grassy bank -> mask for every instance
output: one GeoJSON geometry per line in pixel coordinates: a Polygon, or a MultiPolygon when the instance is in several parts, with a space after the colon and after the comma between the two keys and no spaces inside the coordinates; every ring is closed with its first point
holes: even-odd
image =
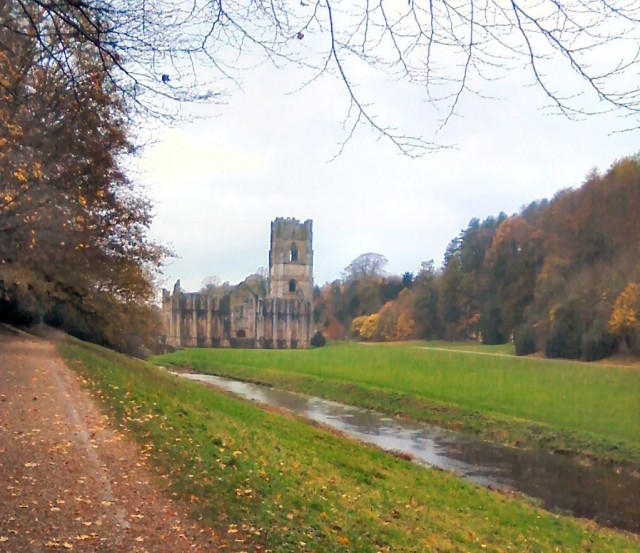
{"type": "Polygon", "coordinates": [[[382,345],[339,344],[314,350],[289,351],[189,349],[154,358],[156,363],[262,382],[448,427],[464,428],[481,433],[489,439],[522,446],[541,446],[552,450],[573,452],[592,457],[640,466],[640,371],[632,368],[612,367],[578,362],[558,361],[497,355],[477,355],[477,345],[472,352],[443,351],[438,344],[386,346],[382,345]]]}
{"type": "Polygon", "coordinates": [[[140,442],[160,471],[171,477],[169,491],[191,501],[194,509],[232,550],[315,551],[596,551],[640,551],[639,540],[573,519],[549,514],[521,501],[468,484],[448,474],[424,468],[310,426],[291,417],[266,411],[194,383],[181,381],[142,362],[72,340],[59,346],[60,352],[115,421],[140,442]]]}

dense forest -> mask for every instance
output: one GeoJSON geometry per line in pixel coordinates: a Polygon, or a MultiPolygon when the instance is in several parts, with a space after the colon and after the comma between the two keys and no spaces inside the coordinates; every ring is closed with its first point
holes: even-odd
{"type": "Polygon", "coordinates": [[[384,270],[386,259],[378,254],[365,254],[352,262],[341,279],[316,289],[315,308],[320,327],[329,338],[336,339],[349,335],[370,340],[397,340],[415,338],[455,340],[475,339],[487,344],[505,343],[513,340],[519,355],[542,351],[546,356],[594,360],[608,356],[617,350],[640,351],[640,156],[618,160],[604,175],[593,171],[579,188],[562,190],[549,200],[535,201],[510,217],[503,213],[483,220],[474,219],[448,244],[441,269],[432,261],[424,263],[418,274],[387,275],[384,270]]]}

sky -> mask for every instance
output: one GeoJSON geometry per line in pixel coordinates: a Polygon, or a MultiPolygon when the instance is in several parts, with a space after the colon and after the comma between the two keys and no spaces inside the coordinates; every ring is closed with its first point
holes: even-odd
{"type": "MultiPolygon", "coordinates": [[[[136,179],[156,206],[151,236],[169,246],[176,255],[165,266],[163,284],[169,289],[179,277],[185,290],[199,290],[204,279],[212,276],[234,283],[268,264],[270,221],[279,216],[313,220],[314,282],[321,285],[339,278],[343,269],[361,253],[374,252],[387,256],[389,273],[418,272],[421,262],[433,259],[439,266],[448,243],[474,218],[513,212],[534,200],[551,197],[560,189],[579,186],[594,167],[604,172],[615,160],[638,152],[638,132],[611,133],[625,126],[613,115],[594,116],[577,122],[549,113],[541,89],[530,86],[531,80],[525,69],[513,71],[502,80],[487,84],[484,93],[497,99],[486,99],[471,95],[464,96],[454,117],[436,139],[451,146],[414,160],[400,154],[395,146],[366,127],[360,127],[339,156],[335,156],[347,134],[342,125],[349,104],[341,81],[327,76],[292,94],[303,79],[294,68],[277,69],[265,64],[242,74],[242,89],[227,97],[224,104],[211,104],[188,108],[196,118],[170,127],[155,127],[151,134],[153,141],[145,147],[136,167],[136,179]]],[[[358,92],[375,101],[371,110],[404,131],[433,136],[437,115],[422,92],[367,72],[356,77],[358,92]]]]}

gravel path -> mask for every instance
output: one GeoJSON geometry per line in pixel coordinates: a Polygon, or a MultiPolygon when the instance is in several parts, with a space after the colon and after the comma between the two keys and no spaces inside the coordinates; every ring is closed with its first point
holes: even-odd
{"type": "Polygon", "coordinates": [[[163,481],[148,468],[146,454],[115,430],[58,355],[53,344],[49,341],[13,335],[0,331],[0,552],[64,551],[149,552],[218,551],[213,533],[186,517],[184,506],[161,491],[163,481]]]}

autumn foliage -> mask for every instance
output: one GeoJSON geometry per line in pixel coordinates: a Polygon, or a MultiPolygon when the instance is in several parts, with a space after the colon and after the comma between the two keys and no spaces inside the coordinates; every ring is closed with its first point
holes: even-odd
{"type": "Polygon", "coordinates": [[[630,282],[627,286],[616,299],[611,317],[608,323],[608,329],[611,334],[620,340],[624,342],[627,347],[631,349],[636,349],[640,348],[640,326],[639,322],[640,312],[640,283],[630,282]]]}
{"type": "MultiPolygon", "coordinates": [[[[134,151],[127,112],[113,92],[101,61],[79,35],[61,33],[59,39],[73,56],[74,74],[69,75],[53,62],[36,37],[29,33],[30,25],[12,0],[0,6],[0,18],[8,24],[0,28],[0,316],[4,321],[28,323],[43,321],[63,328],[82,337],[131,351],[148,341],[156,323],[155,310],[152,305],[154,276],[165,253],[164,249],[148,240],[147,233],[151,220],[151,206],[127,177],[122,167],[122,159],[134,151]]],[[[41,33],[46,34],[55,42],[55,30],[36,19],[41,33]]]]}
{"type": "Polygon", "coordinates": [[[324,286],[317,295],[316,309],[320,317],[341,322],[358,339],[395,340],[418,338],[456,340],[478,340],[488,344],[500,344],[513,340],[520,355],[542,350],[548,356],[591,360],[607,357],[619,348],[640,352],[640,215],[640,156],[620,159],[604,174],[593,171],[579,188],[561,190],[550,200],[535,201],[509,217],[504,213],[482,220],[472,219],[464,230],[449,243],[440,269],[432,262],[424,263],[420,272],[414,277],[409,273],[407,278],[363,271],[348,271],[349,278],[324,286]]]}

